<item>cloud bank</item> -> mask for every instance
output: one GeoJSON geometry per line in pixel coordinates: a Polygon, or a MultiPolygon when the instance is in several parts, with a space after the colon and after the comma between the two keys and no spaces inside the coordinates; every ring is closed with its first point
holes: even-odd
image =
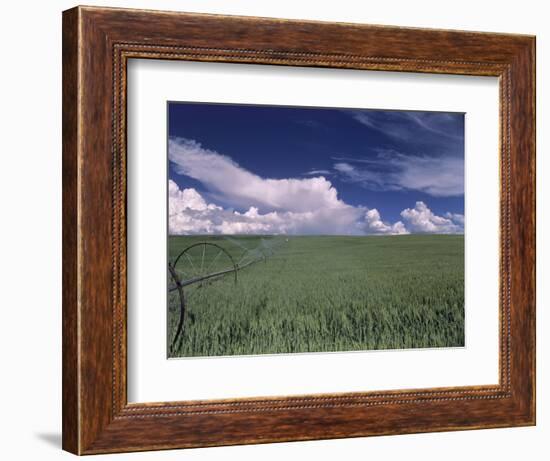
{"type": "Polygon", "coordinates": [[[176,183],[169,180],[169,231],[170,235],[195,234],[334,234],[339,235],[368,233],[363,217],[365,212],[363,208],[350,206],[344,204],[339,207],[324,207],[302,211],[272,211],[261,213],[257,207],[251,206],[244,212],[224,208],[208,202],[193,188],[179,189],[176,183]]]}
{"type": "Polygon", "coordinates": [[[382,235],[405,234],[410,232],[455,233],[464,231],[459,222],[459,215],[437,216],[422,202],[417,202],[415,208],[402,210],[401,216],[404,220],[391,223],[384,221],[377,209],[350,205],[338,198],[338,191],[324,176],[301,178],[277,179],[263,178],[243,168],[230,158],[203,147],[195,141],[182,138],[170,138],[169,143],[169,158],[175,171],[199,181],[206,189],[211,200],[206,200],[202,194],[194,188],[181,188],[171,179],[168,186],[169,200],[169,231],[170,235],[193,234],[321,234],[344,235],[382,235]]]}

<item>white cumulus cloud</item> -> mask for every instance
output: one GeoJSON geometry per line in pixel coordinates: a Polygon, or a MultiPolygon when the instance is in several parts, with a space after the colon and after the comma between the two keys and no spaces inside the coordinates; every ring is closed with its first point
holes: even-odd
{"type": "Polygon", "coordinates": [[[405,209],[401,212],[401,217],[405,220],[407,227],[410,231],[420,233],[437,233],[444,234],[463,233],[464,229],[464,216],[456,214],[454,216],[449,213],[445,214],[452,217],[442,217],[434,214],[423,201],[418,201],[413,209],[409,208],[405,209]]]}
{"type": "Polygon", "coordinates": [[[365,233],[370,234],[388,234],[392,235],[403,234],[407,234],[409,233],[405,226],[401,221],[397,221],[396,223],[392,224],[387,223],[382,221],[379,211],[376,209],[368,209],[365,214],[365,233]]]}
{"type": "Polygon", "coordinates": [[[453,221],[458,224],[460,224],[463,228],[465,220],[465,219],[463,214],[454,213],[446,212],[444,216],[449,219],[453,221]]]}
{"type": "Polygon", "coordinates": [[[328,180],[322,176],[309,178],[272,179],[260,177],[243,168],[231,159],[212,150],[203,148],[201,144],[193,140],[181,138],[170,138],[168,147],[169,159],[173,164],[176,172],[200,181],[213,193],[232,207],[245,207],[254,206],[263,211],[280,210],[298,212],[309,211],[322,208],[339,209],[347,206],[344,202],[338,199],[336,190],[328,180]]]}
{"type": "Polygon", "coordinates": [[[198,180],[206,189],[206,195],[193,188],[181,188],[171,179],[168,186],[169,198],[169,233],[173,235],[190,234],[289,234],[374,235],[405,234],[411,232],[425,232],[448,233],[461,232],[460,215],[449,214],[444,217],[435,216],[423,202],[417,202],[415,209],[404,209],[401,214],[403,220],[392,223],[383,220],[377,209],[350,205],[339,199],[337,189],[324,177],[277,179],[263,178],[245,169],[228,157],[203,147],[195,141],[181,138],[171,138],[169,142],[169,158],[176,172],[198,180]]]}
{"type": "Polygon", "coordinates": [[[224,208],[208,202],[194,188],[180,189],[176,183],[169,180],[169,233],[173,235],[194,234],[323,234],[346,235],[377,234],[385,235],[407,233],[402,222],[398,222],[393,225],[382,221],[379,212],[375,209],[370,210],[360,207],[347,206],[337,209],[323,208],[315,210],[299,212],[287,211],[273,211],[261,214],[257,207],[250,207],[245,213],[224,208]]]}

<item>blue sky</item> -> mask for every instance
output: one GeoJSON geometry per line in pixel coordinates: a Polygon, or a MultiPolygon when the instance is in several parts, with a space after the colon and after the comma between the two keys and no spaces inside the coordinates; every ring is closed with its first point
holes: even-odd
{"type": "Polygon", "coordinates": [[[353,234],[430,232],[435,233],[463,233],[464,195],[464,115],[460,113],[216,104],[170,102],[168,106],[169,126],[170,233],[265,233],[270,231],[289,233],[349,233],[353,234]],[[342,225],[331,223],[340,218],[342,225]]]}

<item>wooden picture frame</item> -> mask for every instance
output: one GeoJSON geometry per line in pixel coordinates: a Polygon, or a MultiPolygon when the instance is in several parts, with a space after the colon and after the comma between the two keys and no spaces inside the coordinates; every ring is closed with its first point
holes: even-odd
{"type": "Polygon", "coordinates": [[[330,23],[87,7],[79,7],[63,12],[63,449],[76,454],[85,454],[317,439],[535,425],[535,37],[529,36],[330,23]],[[500,83],[500,316],[499,385],[262,398],[129,404],[126,395],[126,149],[126,62],[132,58],[207,61],[470,75],[497,76],[500,83]]]}

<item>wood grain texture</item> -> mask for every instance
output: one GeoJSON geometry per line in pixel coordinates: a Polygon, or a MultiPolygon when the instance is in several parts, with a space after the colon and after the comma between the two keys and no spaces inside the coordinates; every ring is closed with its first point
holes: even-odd
{"type": "Polygon", "coordinates": [[[63,101],[62,130],[62,213],[63,217],[62,230],[62,282],[63,286],[62,301],[62,390],[63,409],[62,428],[62,444],[64,449],[73,452],[79,452],[79,416],[78,409],[79,389],[78,372],[79,368],[78,355],[78,251],[77,247],[78,209],[77,199],[78,177],[78,149],[77,145],[78,131],[78,10],[71,10],[64,15],[63,22],[62,69],[63,101]]]}
{"type": "Polygon", "coordinates": [[[404,28],[84,7],[63,12],[63,25],[63,448],[77,454],[299,440],[529,425],[535,422],[535,179],[534,37],[526,36],[404,28]],[[500,330],[499,385],[414,390],[206,401],[127,404],[126,390],[126,62],[134,58],[232,62],[243,63],[499,76],[500,80],[501,238],[500,330]]]}

